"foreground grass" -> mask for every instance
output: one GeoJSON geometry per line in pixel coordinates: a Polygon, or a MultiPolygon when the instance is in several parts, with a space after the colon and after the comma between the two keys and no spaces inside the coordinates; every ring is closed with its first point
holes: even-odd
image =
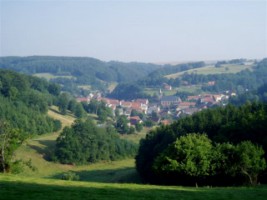
{"type": "Polygon", "coordinates": [[[141,185],[135,184],[118,184],[78,182],[45,179],[29,178],[11,175],[0,175],[0,199],[7,199],[11,200],[15,199],[26,200],[31,200],[62,199],[66,200],[71,199],[71,200],[86,199],[114,199],[118,200],[123,199],[154,199],[158,200],[163,199],[186,199],[190,200],[193,199],[198,200],[221,199],[232,199],[239,200],[254,199],[261,200],[266,199],[267,193],[267,187],[265,186],[256,187],[220,188],[196,188],[190,187],[168,186],[141,185]]]}

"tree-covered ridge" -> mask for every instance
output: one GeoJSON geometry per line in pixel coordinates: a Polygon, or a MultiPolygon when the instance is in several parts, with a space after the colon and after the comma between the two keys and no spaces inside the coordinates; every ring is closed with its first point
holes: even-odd
{"type": "MultiPolygon", "coordinates": [[[[224,108],[207,109],[193,115],[179,120],[168,126],[163,126],[151,131],[146,137],[145,139],[141,140],[138,154],[136,158],[136,163],[137,169],[142,177],[147,181],[158,181],[164,177],[158,177],[152,169],[156,158],[181,136],[191,133],[205,133],[211,139],[213,143],[227,143],[238,144],[243,141],[250,141],[255,144],[261,145],[266,153],[267,151],[267,131],[266,127],[267,121],[267,105],[260,103],[255,103],[251,104],[247,104],[240,107],[236,107],[229,105],[224,108]]],[[[265,153],[265,158],[267,157],[265,153]]]]}
{"type": "Polygon", "coordinates": [[[11,127],[20,129],[25,132],[29,134],[41,134],[59,130],[60,126],[60,122],[52,119],[46,115],[49,106],[56,102],[60,90],[59,86],[41,79],[24,75],[14,72],[6,70],[0,69],[0,120],[9,122],[11,127]]]}
{"type": "Polygon", "coordinates": [[[55,159],[63,163],[68,163],[83,164],[92,163],[103,160],[116,160],[128,157],[133,157],[136,153],[137,149],[136,145],[128,141],[119,138],[119,134],[111,127],[106,128],[98,128],[93,122],[89,120],[83,121],[80,120],[75,122],[71,127],[66,127],[62,132],[57,140],[55,154],[55,159]]]}
{"type": "Polygon", "coordinates": [[[56,78],[52,81],[59,83],[63,83],[67,82],[67,84],[71,85],[71,83],[80,84],[89,84],[97,88],[103,87],[103,83],[101,81],[109,82],[111,81],[122,82],[135,81],[140,78],[145,76],[154,70],[160,67],[159,65],[144,63],[137,63],[133,62],[129,63],[117,62],[114,61],[108,62],[101,61],[93,58],[81,57],[64,57],[42,56],[32,56],[30,57],[4,57],[0,58],[0,68],[10,69],[21,72],[30,74],[41,73],[49,73],[60,76],[63,76],[63,78],[56,78]],[[72,76],[74,79],[65,79],[64,76],[72,76]]]}

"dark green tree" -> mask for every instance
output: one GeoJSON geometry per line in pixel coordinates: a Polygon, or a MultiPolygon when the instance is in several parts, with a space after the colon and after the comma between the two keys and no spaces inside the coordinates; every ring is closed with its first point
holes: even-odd
{"type": "Polygon", "coordinates": [[[126,134],[128,133],[130,129],[128,124],[129,122],[129,121],[125,115],[120,115],[122,116],[119,116],[116,122],[115,126],[118,132],[122,134],[126,134]]]}
{"type": "Polygon", "coordinates": [[[17,129],[13,129],[8,123],[1,121],[0,122],[0,171],[4,173],[7,172],[9,172],[11,169],[12,165],[14,162],[13,158],[15,150],[19,147],[26,138],[24,134],[22,133],[17,129]]]}
{"type": "Polygon", "coordinates": [[[60,95],[58,100],[58,104],[59,110],[63,115],[67,114],[68,105],[69,101],[69,97],[67,93],[63,93],[61,94],[60,95]]]}
{"type": "Polygon", "coordinates": [[[239,159],[237,163],[237,167],[240,172],[246,176],[248,177],[249,181],[250,184],[254,185],[258,183],[258,175],[266,169],[266,162],[264,158],[264,150],[260,147],[251,143],[250,141],[244,141],[237,145],[237,154],[239,155],[239,159]]]}
{"type": "Polygon", "coordinates": [[[189,134],[185,136],[181,136],[162,153],[156,158],[153,167],[155,171],[164,172],[175,172],[175,174],[185,175],[187,176],[196,178],[196,180],[202,177],[202,178],[211,174],[212,172],[211,160],[212,156],[212,144],[210,139],[206,135],[198,134],[192,133],[194,134],[189,134]]]}
{"type": "Polygon", "coordinates": [[[83,118],[85,114],[85,112],[81,103],[77,103],[75,107],[75,112],[74,113],[77,118],[83,118]]]}

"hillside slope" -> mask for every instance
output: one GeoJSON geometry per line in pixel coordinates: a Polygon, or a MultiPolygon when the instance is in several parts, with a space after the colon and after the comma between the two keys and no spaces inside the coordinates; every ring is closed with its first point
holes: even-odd
{"type": "Polygon", "coordinates": [[[126,63],[114,61],[107,62],[101,61],[97,59],[85,57],[64,57],[42,56],[32,56],[28,57],[0,57],[0,68],[8,69],[17,71],[29,74],[43,75],[44,73],[51,80],[57,83],[66,84],[70,87],[74,84],[77,85],[92,85],[94,88],[103,89],[104,85],[104,82],[123,82],[134,81],[147,75],[154,70],[160,67],[160,65],[151,64],[145,63],[138,63],[136,62],[126,63]]]}

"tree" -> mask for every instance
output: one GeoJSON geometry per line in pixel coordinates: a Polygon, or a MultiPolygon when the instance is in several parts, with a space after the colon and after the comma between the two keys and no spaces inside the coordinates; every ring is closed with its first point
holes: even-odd
{"type": "Polygon", "coordinates": [[[82,118],[84,116],[85,112],[81,103],[77,103],[75,107],[75,113],[74,113],[77,118],[82,118]]]}
{"type": "Polygon", "coordinates": [[[135,155],[136,151],[136,145],[128,141],[120,139],[119,135],[115,132],[113,128],[109,127],[106,130],[98,127],[90,120],[83,121],[79,119],[70,127],[65,127],[63,131],[58,138],[56,144],[55,155],[61,163],[70,163],[83,164],[96,162],[100,160],[115,160],[119,158],[123,158],[127,156],[131,156],[135,155]]]}
{"type": "Polygon", "coordinates": [[[194,178],[196,182],[198,178],[201,178],[209,175],[211,172],[212,144],[210,139],[204,134],[199,134],[193,133],[185,136],[181,136],[156,158],[154,162],[153,169],[157,172],[166,172],[164,173],[173,172],[177,175],[186,176],[194,178]]]}
{"type": "Polygon", "coordinates": [[[67,93],[64,93],[60,94],[58,101],[59,112],[60,111],[64,116],[67,112],[67,111],[69,100],[67,93]]]}
{"type": "Polygon", "coordinates": [[[136,131],[139,132],[143,129],[143,125],[141,123],[137,123],[135,126],[136,131]]]}
{"type": "Polygon", "coordinates": [[[237,145],[236,149],[239,156],[238,164],[238,168],[242,174],[243,174],[249,178],[249,183],[253,185],[253,184],[257,184],[257,180],[259,173],[260,173],[266,169],[266,162],[264,158],[264,150],[260,147],[256,145],[255,145],[249,141],[244,141],[237,145]]]}
{"type": "Polygon", "coordinates": [[[120,115],[122,116],[119,116],[115,125],[116,128],[119,133],[125,134],[129,132],[129,127],[128,125],[129,121],[125,115],[120,115]]]}
{"type": "Polygon", "coordinates": [[[0,171],[4,173],[10,171],[10,169],[12,165],[12,159],[14,155],[15,150],[19,147],[26,138],[19,130],[11,128],[9,124],[5,122],[0,121],[0,171]]]}

